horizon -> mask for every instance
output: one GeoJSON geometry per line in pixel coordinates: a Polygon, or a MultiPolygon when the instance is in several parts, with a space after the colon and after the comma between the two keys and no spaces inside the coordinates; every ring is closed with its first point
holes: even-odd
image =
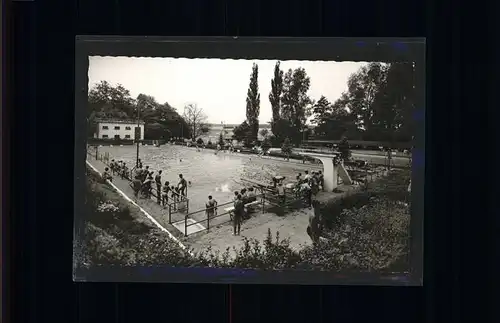
{"type": "MultiPolygon", "coordinates": [[[[140,94],[146,94],[154,97],[158,103],[163,104],[167,102],[181,115],[186,104],[195,103],[207,116],[207,123],[216,124],[239,124],[246,119],[246,99],[253,63],[257,63],[259,67],[259,74],[258,81],[260,97],[260,109],[259,124],[266,124],[271,121],[272,114],[271,105],[268,98],[271,87],[271,81],[274,75],[274,68],[277,60],[208,59],[124,57],[112,57],[90,56],[88,74],[89,82],[89,89],[103,80],[114,86],[120,84],[130,91],[131,97],[136,98],[140,94]]],[[[281,61],[281,68],[285,73],[289,68],[294,69],[302,66],[310,78],[311,84],[308,94],[312,99],[318,101],[322,94],[333,104],[347,89],[347,82],[350,75],[370,62],[299,61],[281,61]]]]}

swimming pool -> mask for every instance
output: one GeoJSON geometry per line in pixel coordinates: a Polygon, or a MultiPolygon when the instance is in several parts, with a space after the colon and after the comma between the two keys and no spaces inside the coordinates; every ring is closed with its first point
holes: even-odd
{"type": "MultiPolygon", "coordinates": [[[[303,172],[307,169],[312,169],[311,165],[304,165],[296,163],[289,163],[277,160],[267,159],[262,159],[254,155],[235,154],[220,152],[216,155],[214,150],[202,150],[198,151],[194,148],[171,145],[165,145],[160,147],[148,146],[140,146],[140,157],[144,166],[149,166],[152,171],[162,170],[162,182],[169,181],[171,185],[178,185],[178,175],[182,173],[186,180],[192,182],[188,189],[188,195],[190,202],[190,212],[204,208],[208,195],[212,195],[220,204],[230,201],[234,195],[234,191],[243,188],[242,178],[252,179],[261,182],[268,181],[275,175],[281,175],[286,177],[285,182],[293,180],[298,172],[303,172]]],[[[135,165],[136,157],[136,146],[106,146],[98,148],[100,153],[109,153],[111,159],[124,161],[130,169],[135,165]]]]}

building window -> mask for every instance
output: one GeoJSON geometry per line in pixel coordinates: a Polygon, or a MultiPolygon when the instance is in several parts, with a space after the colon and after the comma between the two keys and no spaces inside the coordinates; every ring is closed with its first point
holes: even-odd
{"type": "Polygon", "coordinates": [[[126,130],[131,130],[131,127],[130,126],[126,126],[125,129],[126,130]]]}
{"type": "Polygon", "coordinates": [[[116,130],[120,130],[120,126],[115,126],[114,129],[116,130]]]}
{"type": "Polygon", "coordinates": [[[120,139],[120,135],[115,135],[114,138],[116,139],[120,139]]]}
{"type": "Polygon", "coordinates": [[[108,138],[108,135],[102,135],[102,138],[108,138]]]}
{"type": "Polygon", "coordinates": [[[130,135],[125,135],[126,140],[127,139],[130,139],[130,135]]]}
{"type": "Polygon", "coordinates": [[[103,131],[104,130],[107,130],[108,128],[108,126],[102,126],[103,131]]]}

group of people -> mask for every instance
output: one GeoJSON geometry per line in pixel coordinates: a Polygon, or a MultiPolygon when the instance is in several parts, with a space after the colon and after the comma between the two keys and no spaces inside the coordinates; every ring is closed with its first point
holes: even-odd
{"type": "Polygon", "coordinates": [[[122,179],[127,178],[128,180],[129,176],[129,169],[124,161],[120,160],[121,161],[116,161],[112,159],[109,165],[110,171],[110,175],[114,176],[115,175],[119,175],[122,179]]]}
{"type": "Polygon", "coordinates": [[[322,171],[314,171],[310,173],[306,169],[304,176],[300,173],[296,176],[295,188],[294,189],[295,194],[301,196],[305,196],[309,207],[312,207],[312,197],[318,193],[319,191],[324,189],[324,176],[322,171]]]}
{"type": "Polygon", "coordinates": [[[233,205],[234,209],[231,216],[233,224],[233,235],[240,235],[241,225],[242,221],[250,216],[245,210],[245,205],[253,202],[257,201],[257,195],[256,195],[253,187],[247,188],[249,189],[244,188],[239,191],[234,191],[233,205]]]}
{"type": "Polygon", "coordinates": [[[167,206],[170,198],[174,202],[181,202],[186,198],[187,192],[187,188],[190,183],[184,178],[182,174],[178,174],[179,180],[177,186],[171,185],[169,181],[162,182],[162,170],[158,170],[156,173],[150,170],[149,166],[144,167],[141,160],[139,159],[136,167],[134,167],[130,172],[124,161],[116,161],[113,159],[103,173],[103,178],[112,181],[114,175],[118,175],[123,179],[127,179],[131,181],[131,186],[134,192],[135,198],[143,197],[148,199],[155,195],[157,199],[157,203],[163,206],[167,206]],[[156,194],[152,193],[156,188],[156,194]]]}
{"type": "MultiPolygon", "coordinates": [[[[257,201],[257,196],[253,187],[247,188],[249,189],[244,188],[239,191],[234,191],[233,205],[233,209],[230,214],[230,217],[233,224],[233,235],[239,235],[241,228],[241,224],[244,219],[248,218],[248,214],[245,210],[245,205],[249,203],[257,201]]],[[[217,215],[218,202],[212,197],[214,196],[209,195],[208,200],[205,205],[206,209],[206,214],[209,219],[217,215]]]]}

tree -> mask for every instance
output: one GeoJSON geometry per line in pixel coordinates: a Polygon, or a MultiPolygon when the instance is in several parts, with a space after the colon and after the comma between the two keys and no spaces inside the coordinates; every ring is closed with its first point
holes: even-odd
{"type": "Polygon", "coordinates": [[[204,133],[203,129],[207,129],[209,127],[207,123],[206,124],[207,118],[206,114],[202,111],[204,110],[200,108],[195,104],[187,104],[184,109],[184,113],[183,117],[188,125],[191,133],[191,138],[193,139],[199,136],[204,133]]]}
{"type": "Polygon", "coordinates": [[[258,85],[258,65],[254,63],[252,68],[252,72],[250,78],[250,82],[249,87],[247,92],[246,107],[246,112],[247,122],[250,127],[250,137],[251,141],[256,141],[258,133],[259,125],[260,103],[260,97],[258,85]]]}
{"type": "Polygon", "coordinates": [[[250,146],[253,140],[252,139],[252,127],[247,123],[249,122],[245,121],[233,129],[233,139],[234,139],[240,142],[243,142],[245,146],[250,146]]]}
{"type": "Polygon", "coordinates": [[[263,152],[266,152],[272,147],[270,139],[267,137],[266,136],[262,142],[261,147],[263,152]]]}
{"type": "MultiPolygon", "coordinates": [[[[310,115],[313,101],[310,98],[307,93],[309,91],[310,83],[310,79],[303,68],[298,68],[294,70],[289,69],[284,76],[283,87],[283,93],[281,103],[280,120],[287,120],[290,124],[289,132],[285,135],[291,139],[292,143],[297,144],[301,142],[302,138],[302,132],[305,127],[306,121],[310,115]]],[[[279,136],[284,136],[280,134],[279,136]]]]}
{"type": "Polygon", "coordinates": [[[102,81],[95,85],[89,90],[88,99],[88,112],[87,116],[88,126],[88,135],[91,136],[96,132],[96,119],[100,118],[129,119],[134,117],[136,112],[136,102],[130,95],[129,91],[119,84],[113,86],[106,81],[102,81]]]}
{"type": "Polygon", "coordinates": [[[411,137],[414,130],[412,114],[415,105],[414,86],[414,73],[415,67],[413,63],[402,63],[398,62],[389,64],[373,63],[367,64],[351,75],[348,81],[348,89],[331,107],[330,111],[323,113],[323,117],[319,117],[321,108],[317,108],[318,116],[314,116],[318,122],[317,132],[322,134],[329,139],[336,139],[345,135],[352,139],[360,140],[392,142],[399,141],[407,142],[411,141],[411,137]]]}
{"type": "Polygon", "coordinates": [[[260,130],[260,134],[264,139],[267,138],[268,134],[269,134],[269,130],[265,128],[260,130]]]}
{"type": "Polygon", "coordinates": [[[136,120],[138,111],[140,113],[139,118],[145,121],[145,137],[151,139],[167,138],[170,136],[176,136],[180,137],[184,128],[190,134],[187,125],[174,108],[167,103],[161,104],[156,101],[154,97],[140,93],[136,100],[132,98],[129,91],[119,84],[113,86],[104,80],[89,89],[88,102],[88,135],[91,136],[95,133],[95,118],[132,119],[136,120]]]}
{"type": "Polygon", "coordinates": [[[222,133],[220,133],[219,136],[218,144],[222,147],[226,146],[225,145],[225,143],[222,133]]]}
{"type": "Polygon", "coordinates": [[[349,145],[348,138],[344,136],[341,140],[339,144],[339,149],[340,155],[343,160],[349,160],[351,156],[350,146],[349,145]]]}
{"type": "Polygon", "coordinates": [[[373,133],[374,123],[374,116],[373,105],[376,99],[381,86],[385,82],[386,72],[386,66],[379,63],[369,63],[368,65],[361,67],[359,71],[350,76],[348,83],[348,88],[349,108],[354,117],[355,125],[365,133],[365,136],[369,136],[373,133]]]}
{"type": "Polygon", "coordinates": [[[313,122],[316,126],[315,131],[316,135],[321,138],[331,140],[336,140],[341,139],[341,137],[347,134],[355,136],[355,133],[357,129],[352,116],[347,109],[347,97],[344,93],[333,105],[323,95],[316,103],[313,110],[314,116],[313,122]]]}
{"type": "Polygon", "coordinates": [[[158,103],[154,97],[143,94],[139,94],[136,100],[137,108],[139,111],[139,116],[145,123],[144,135],[146,139],[158,140],[159,139],[167,139],[171,137],[172,133],[170,129],[168,119],[174,116],[175,111],[173,111],[168,107],[158,103]]]}
{"type": "Polygon", "coordinates": [[[414,104],[415,100],[414,93],[414,63],[398,63],[391,63],[386,70],[386,76],[381,85],[373,105],[373,126],[382,140],[390,142],[399,141],[410,141],[413,133],[413,120],[412,116],[414,109],[414,104]]]}
{"type": "Polygon", "coordinates": [[[276,128],[276,124],[280,119],[281,99],[283,91],[283,76],[284,72],[280,68],[280,62],[278,61],[275,66],[274,71],[274,77],[271,81],[271,90],[269,94],[269,100],[271,104],[272,109],[272,113],[271,130],[273,134],[277,134],[278,132],[276,128]]]}
{"type": "Polygon", "coordinates": [[[289,138],[287,138],[289,137],[285,138],[283,143],[282,146],[282,152],[288,156],[292,153],[292,144],[289,138]]]}

